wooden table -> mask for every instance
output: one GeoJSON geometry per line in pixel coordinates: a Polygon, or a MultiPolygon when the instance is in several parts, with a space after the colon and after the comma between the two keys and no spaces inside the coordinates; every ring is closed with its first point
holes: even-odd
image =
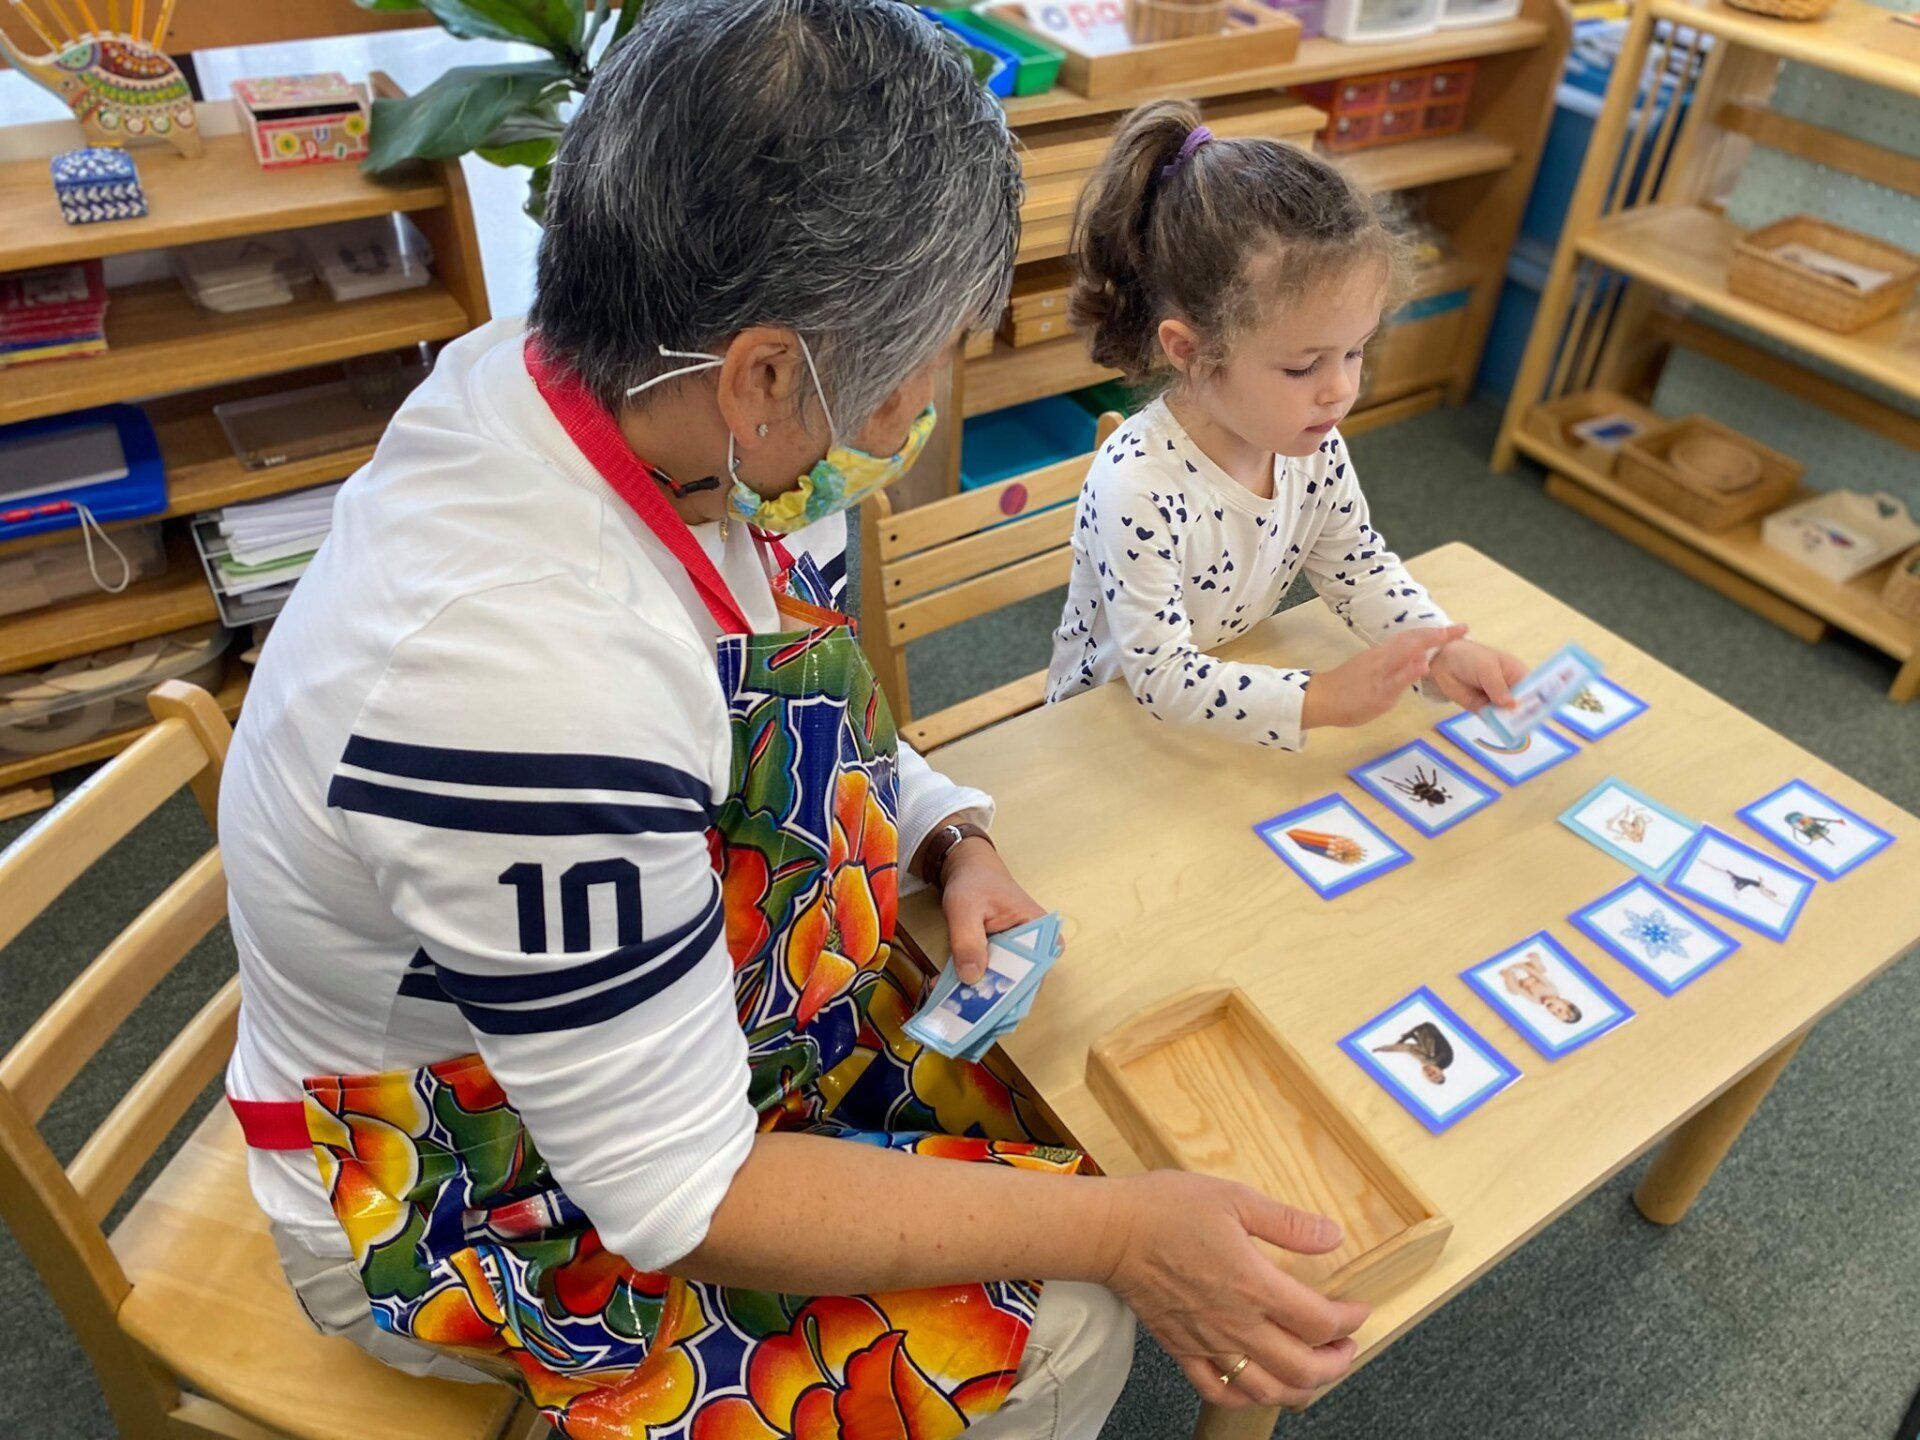
{"type": "MultiPolygon", "coordinates": [[[[1668,1141],[1635,1195],[1644,1214],[1664,1224],[1681,1218],[1811,1025],[1920,941],[1920,821],[1470,548],[1452,544],[1411,561],[1410,570],[1483,639],[1534,659],[1571,638],[1652,708],[1568,761],[1515,788],[1437,840],[1424,840],[1346,777],[1346,770],[1432,728],[1448,712],[1414,699],[1361,730],[1319,730],[1297,756],[1176,734],[1155,721],[1117,684],[1029,714],[939,751],[940,769],[997,796],[996,842],[1028,890],[1064,915],[1067,951],[1004,1052],[1067,1131],[1110,1174],[1144,1168],[1085,1084],[1088,1045],[1141,1009],[1202,982],[1237,984],[1456,1226],[1438,1265],[1378,1307],[1358,1337],[1363,1364],[1656,1142],[1668,1141]],[[1628,869],[1556,823],[1565,808],[1605,777],[1618,776],[1678,810],[1769,850],[1733,813],[1792,778],[1803,778],[1898,837],[1896,845],[1838,883],[1820,882],[1785,946],[1731,924],[1743,948],[1670,999],[1664,998],[1566,922],[1570,912],[1632,878],[1628,869]],[[1426,983],[1522,1071],[1522,1080],[1442,1136],[1431,1136],[1335,1046],[1339,1037],[1426,983]],[[1545,927],[1639,1013],[1633,1022],[1556,1062],[1547,1062],[1457,977],[1459,972],[1545,927]],[[1413,863],[1328,903],[1316,897],[1253,833],[1256,821],[1337,790],[1412,852],[1413,863]]],[[[1358,646],[1324,607],[1314,602],[1274,618],[1226,652],[1236,658],[1325,667],[1358,646]]],[[[1199,1433],[1210,1438],[1268,1436],[1274,1412],[1204,1410],[1199,1433]]],[[[902,923],[931,956],[946,953],[938,908],[921,895],[905,904],[902,923]]]]}

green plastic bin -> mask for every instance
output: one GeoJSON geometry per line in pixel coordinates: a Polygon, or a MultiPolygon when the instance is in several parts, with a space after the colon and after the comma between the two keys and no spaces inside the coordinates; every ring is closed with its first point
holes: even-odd
{"type": "Polygon", "coordinates": [[[1015,81],[1014,95],[1027,96],[1044,92],[1054,86],[1065,57],[1062,51],[1040,41],[1026,31],[988,14],[978,13],[964,5],[936,7],[964,26],[976,30],[1016,56],[1020,62],[1015,81]]]}

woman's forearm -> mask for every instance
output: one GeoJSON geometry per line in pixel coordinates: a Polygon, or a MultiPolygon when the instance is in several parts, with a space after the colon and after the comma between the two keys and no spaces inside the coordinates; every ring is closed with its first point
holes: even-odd
{"type": "Polygon", "coordinates": [[[672,1267],[676,1274],[727,1286],[808,1294],[866,1293],[1011,1278],[1106,1281],[1123,1249],[1128,1226],[1117,1181],[1101,1177],[1072,1177],[1003,1165],[936,1159],[818,1135],[761,1134],[716,1211],[702,1243],[672,1267]]]}

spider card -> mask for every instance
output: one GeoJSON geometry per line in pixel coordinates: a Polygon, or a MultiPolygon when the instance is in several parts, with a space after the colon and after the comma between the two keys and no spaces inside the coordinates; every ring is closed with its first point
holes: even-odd
{"type": "Polygon", "coordinates": [[[1598,740],[1646,711],[1648,707],[1646,702],[1608,678],[1595,676],[1556,711],[1554,719],[1589,742],[1598,740]]]}
{"type": "Polygon", "coordinates": [[[1476,713],[1495,739],[1509,745],[1518,744],[1602,671],[1599,662],[1577,645],[1571,643],[1564,646],[1512,687],[1513,707],[1504,709],[1492,705],[1476,713]]]}
{"type": "Polygon", "coordinates": [[[1702,826],[1692,843],[1674,864],[1668,887],[1775,940],[1785,941],[1815,884],[1812,879],[1709,826],[1702,826]]]}
{"type": "Polygon", "coordinates": [[[1495,800],[1495,793],[1452,764],[1424,740],[1417,740],[1349,772],[1357,783],[1429,838],[1440,834],[1495,800]]]}
{"type": "Polygon", "coordinates": [[[1828,880],[1837,880],[1890,845],[1894,837],[1804,782],[1795,780],[1736,812],[1741,819],[1795,859],[1828,880]]]}
{"type": "Polygon", "coordinates": [[[1579,836],[1643,874],[1656,879],[1662,879],[1699,828],[1697,823],[1662,805],[1615,778],[1607,778],[1560,816],[1560,822],[1579,836]]]}
{"type": "Polygon", "coordinates": [[[1577,754],[1576,747],[1548,727],[1542,726],[1514,743],[1496,737],[1477,714],[1462,712],[1440,722],[1436,728],[1454,744],[1499,778],[1516,786],[1577,754]]]}
{"type": "Polygon", "coordinates": [[[1433,1134],[1442,1133],[1519,1078],[1519,1071],[1424,985],[1341,1040],[1340,1047],[1433,1134]]]}
{"type": "Polygon", "coordinates": [[[1328,900],[1410,862],[1412,857],[1364,818],[1348,801],[1337,795],[1330,795],[1259,823],[1255,828],[1262,839],[1323,898],[1328,900]]]}
{"type": "Polygon", "coordinates": [[[1642,879],[1634,879],[1570,916],[1572,923],[1662,994],[1670,996],[1738,949],[1740,942],[1642,879]]]}
{"type": "Polygon", "coordinates": [[[1544,930],[1507,950],[1461,973],[1463,978],[1549,1061],[1558,1059],[1628,1021],[1635,1012],[1544,930]]]}

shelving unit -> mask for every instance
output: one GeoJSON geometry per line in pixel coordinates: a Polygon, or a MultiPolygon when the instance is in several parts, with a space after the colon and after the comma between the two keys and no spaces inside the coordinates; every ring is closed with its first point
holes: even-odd
{"type": "Polygon", "coordinates": [[[1881,569],[1841,585],[1764,545],[1759,521],[1711,534],[1656,506],[1524,426],[1532,408],[1572,393],[1603,388],[1644,402],[1674,347],[1705,354],[1911,449],[1920,449],[1920,421],[1860,384],[1908,401],[1920,399],[1920,310],[1913,307],[1851,335],[1828,330],[1727,291],[1728,264],[1740,231],[1718,208],[1754,144],[1792,154],[1911,195],[1920,195],[1920,160],[1768,108],[1780,64],[1791,60],[1920,98],[1920,32],[1893,22],[1890,11],[1850,0],[1811,23],[1774,20],[1730,8],[1721,1],[1651,0],[1635,10],[1572,202],[1495,450],[1496,470],[1522,452],[1549,469],[1548,493],[1810,642],[1835,627],[1886,653],[1897,665],[1890,698],[1905,702],[1920,692],[1920,626],[1887,610],[1880,600],[1881,569]],[[1842,371],[1854,384],[1842,383],[1715,324],[1730,322],[1842,371]],[[1664,112],[1635,103],[1649,73],[1681,76],[1664,112]]]}

